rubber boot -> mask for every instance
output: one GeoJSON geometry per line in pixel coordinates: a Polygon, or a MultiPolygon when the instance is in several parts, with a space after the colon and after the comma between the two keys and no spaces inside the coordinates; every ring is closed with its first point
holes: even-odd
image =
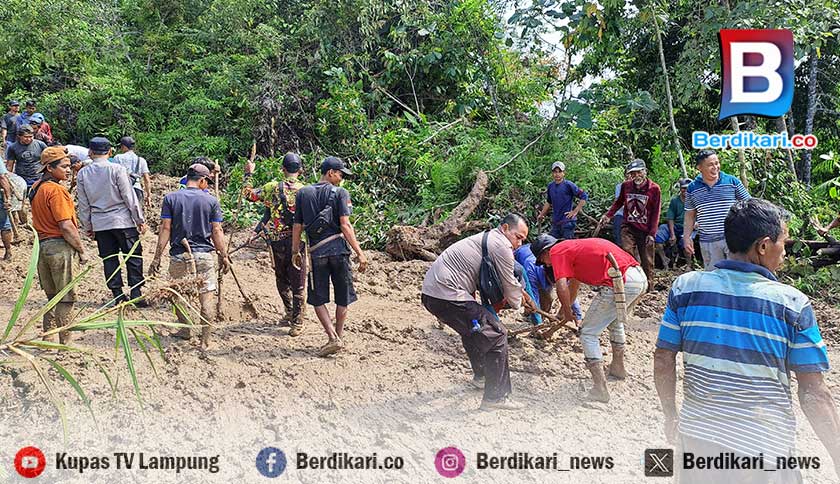
{"type": "Polygon", "coordinates": [[[589,392],[587,397],[591,400],[605,403],[609,402],[610,396],[606,384],[606,379],[601,360],[586,360],[586,365],[590,372],[593,380],[593,387],[589,392]]]}
{"type": "Polygon", "coordinates": [[[609,375],[620,380],[623,380],[628,376],[624,364],[625,344],[611,343],[612,353],[612,358],[608,372],[609,375]]]}
{"type": "Polygon", "coordinates": [[[2,237],[2,241],[5,251],[4,260],[10,260],[12,255],[11,251],[12,247],[12,243],[13,235],[12,231],[8,230],[0,232],[2,237]]]}

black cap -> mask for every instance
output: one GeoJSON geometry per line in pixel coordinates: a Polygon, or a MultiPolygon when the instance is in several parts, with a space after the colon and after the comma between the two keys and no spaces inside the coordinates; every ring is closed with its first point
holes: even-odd
{"type": "Polygon", "coordinates": [[[107,154],[111,148],[111,143],[107,138],[101,137],[94,137],[89,141],[88,148],[92,154],[107,154]]]}
{"type": "Polygon", "coordinates": [[[283,168],[290,173],[296,173],[300,171],[302,164],[300,156],[295,153],[287,152],[284,157],[282,163],[283,168]]]}
{"type": "Polygon", "coordinates": [[[125,136],[120,139],[120,145],[124,146],[129,149],[133,148],[135,144],[135,140],[130,136],[125,136]]]}
{"type": "Polygon", "coordinates": [[[32,107],[36,106],[36,102],[35,101],[30,99],[25,102],[25,104],[27,107],[34,106],[32,107]]]}
{"type": "Polygon", "coordinates": [[[10,100],[8,104],[10,107],[13,106],[19,106],[20,104],[20,102],[16,100],[10,100]]]}
{"type": "Polygon", "coordinates": [[[347,168],[344,162],[339,158],[330,156],[330,157],[325,158],[321,165],[320,170],[322,174],[326,174],[330,170],[338,170],[344,174],[348,176],[352,176],[353,172],[347,168]]]}
{"type": "Polygon", "coordinates": [[[644,161],[640,159],[635,159],[627,165],[625,173],[629,173],[635,171],[646,169],[646,165],[644,161]]]}
{"type": "Polygon", "coordinates": [[[537,265],[542,265],[544,264],[538,260],[543,252],[559,242],[556,238],[548,234],[543,233],[543,234],[538,235],[530,247],[532,252],[537,259],[537,265]]]}

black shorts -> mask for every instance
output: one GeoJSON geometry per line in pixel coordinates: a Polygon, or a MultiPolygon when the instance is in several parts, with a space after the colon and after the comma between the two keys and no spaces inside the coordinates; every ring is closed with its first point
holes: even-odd
{"type": "Polygon", "coordinates": [[[330,302],[330,280],[333,284],[335,303],[339,306],[348,306],[357,300],[357,296],[354,290],[350,265],[350,256],[345,254],[325,257],[313,258],[311,271],[308,280],[308,287],[307,304],[314,306],[320,306],[330,302]]]}

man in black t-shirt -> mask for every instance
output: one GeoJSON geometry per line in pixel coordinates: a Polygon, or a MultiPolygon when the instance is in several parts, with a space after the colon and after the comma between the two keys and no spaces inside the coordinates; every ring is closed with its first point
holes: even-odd
{"type": "Polygon", "coordinates": [[[9,102],[8,111],[0,120],[0,144],[2,144],[4,148],[12,144],[16,140],[17,132],[17,120],[19,117],[20,102],[13,100],[9,102]]]}
{"type": "Polygon", "coordinates": [[[18,127],[18,140],[9,146],[6,151],[7,163],[7,169],[23,178],[27,182],[27,186],[30,187],[40,178],[40,171],[42,167],[40,163],[41,154],[47,146],[42,141],[34,139],[34,131],[30,125],[26,125],[18,127]]]}
{"type": "Polygon", "coordinates": [[[346,190],[338,186],[344,177],[353,175],[340,158],[328,157],[321,164],[322,177],[318,183],[301,188],[296,195],[296,207],[292,238],[293,263],[300,268],[301,263],[299,251],[302,231],[306,231],[311,262],[311,271],[309,278],[307,302],[313,307],[330,340],[318,351],[318,356],[326,356],[340,351],[343,347],[341,339],[349,305],[357,299],[353,286],[350,264],[350,248],[356,253],[359,261],[359,271],[364,273],[368,261],[356,238],[354,229],[348,220],[352,210],[349,194],[346,190]],[[330,300],[330,280],[333,284],[336,307],[334,327],[326,305],[330,300]]]}

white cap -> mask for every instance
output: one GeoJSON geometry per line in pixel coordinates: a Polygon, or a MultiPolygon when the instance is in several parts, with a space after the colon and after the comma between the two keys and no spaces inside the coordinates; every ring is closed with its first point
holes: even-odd
{"type": "Polygon", "coordinates": [[[552,164],[552,171],[559,168],[561,171],[565,171],[566,168],[564,163],[560,161],[557,161],[552,164]]]}

